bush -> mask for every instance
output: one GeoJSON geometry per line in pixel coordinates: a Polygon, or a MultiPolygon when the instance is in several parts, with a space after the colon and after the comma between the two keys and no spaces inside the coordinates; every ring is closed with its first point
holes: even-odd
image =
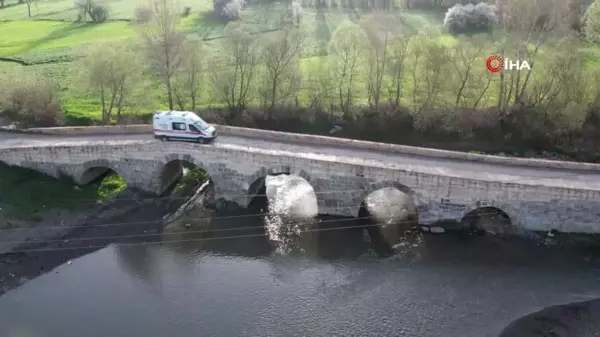
{"type": "Polygon", "coordinates": [[[213,0],[214,12],[217,17],[223,19],[227,21],[234,21],[240,18],[242,8],[245,3],[245,0],[213,0]]]}
{"type": "Polygon", "coordinates": [[[70,112],[66,111],[62,119],[65,126],[90,126],[95,124],[95,120],[91,117],[87,115],[70,112]]]}
{"type": "Polygon", "coordinates": [[[491,29],[493,25],[498,24],[498,18],[495,6],[485,3],[480,3],[476,5],[469,4],[465,5],[458,4],[449,9],[446,13],[444,20],[444,24],[451,33],[455,34],[486,31],[491,29]]]}
{"type": "Polygon", "coordinates": [[[135,9],[135,18],[136,22],[141,23],[147,23],[151,21],[153,17],[153,12],[151,8],[147,6],[140,6],[135,9]]]}
{"type": "Polygon", "coordinates": [[[583,21],[584,21],[583,29],[585,37],[589,42],[596,43],[600,42],[600,1],[596,0],[588,7],[585,13],[583,21]]]}
{"type": "Polygon", "coordinates": [[[108,8],[105,4],[101,4],[94,0],[76,0],[75,5],[79,12],[78,17],[78,21],[87,21],[88,15],[93,22],[105,22],[108,18],[108,8]]]}
{"type": "Polygon", "coordinates": [[[49,127],[59,125],[62,111],[61,105],[54,87],[47,78],[39,76],[28,76],[23,74],[20,76],[15,76],[11,87],[4,90],[1,94],[0,107],[3,115],[15,122],[21,127],[49,127]]]}
{"type": "Polygon", "coordinates": [[[107,20],[108,18],[108,8],[102,5],[95,5],[91,8],[90,15],[91,17],[94,22],[103,22],[107,20]]]}

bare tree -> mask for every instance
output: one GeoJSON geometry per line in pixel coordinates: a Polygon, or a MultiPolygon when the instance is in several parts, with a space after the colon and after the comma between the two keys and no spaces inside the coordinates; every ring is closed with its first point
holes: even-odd
{"type": "Polygon", "coordinates": [[[351,24],[339,29],[333,37],[333,44],[337,60],[336,75],[339,104],[347,119],[350,119],[350,109],[355,99],[356,93],[356,82],[360,74],[360,64],[364,57],[365,45],[367,40],[366,35],[360,27],[351,24]]]}
{"type": "Polygon", "coordinates": [[[169,109],[173,110],[174,106],[173,87],[173,82],[174,78],[181,68],[183,63],[183,53],[186,39],[182,32],[177,31],[178,15],[177,7],[172,0],[152,0],[150,6],[152,9],[152,19],[146,24],[140,24],[140,34],[146,48],[148,57],[154,73],[160,77],[166,89],[168,101],[169,109]]]}
{"type": "Polygon", "coordinates": [[[488,91],[491,86],[494,74],[490,72],[486,69],[481,69],[479,72],[479,76],[474,76],[473,78],[474,80],[472,84],[472,92],[478,92],[473,102],[472,108],[474,109],[478,108],[482,106],[487,106],[491,105],[487,103],[488,97],[488,91]]]}
{"type": "Polygon", "coordinates": [[[245,109],[252,94],[251,90],[256,73],[256,69],[258,62],[258,46],[257,39],[249,33],[247,29],[242,25],[238,23],[233,23],[227,26],[225,34],[223,59],[220,64],[212,66],[212,71],[210,74],[210,78],[215,96],[227,105],[229,112],[229,120],[233,119],[245,109]]]}
{"type": "Polygon", "coordinates": [[[152,18],[153,12],[151,7],[142,5],[137,7],[134,12],[135,19],[137,23],[148,23],[152,18]]]}
{"type": "Polygon", "coordinates": [[[391,81],[388,82],[387,93],[389,102],[396,108],[400,106],[402,97],[403,85],[402,86],[405,73],[405,68],[406,58],[408,54],[408,49],[410,38],[402,35],[393,38],[389,44],[389,55],[387,58],[387,65],[386,69],[391,81]]]}
{"type": "MultiPolygon", "coordinates": [[[[87,17],[88,15],[93,22],[101,22],[105,21],[108,17],[108,9],[105,4],[100,3],[96,0],[76,0],[75,3],[76,8],[79,10],[79,19],[87,22],[87,17]]],[[[23,0],[28,2],[28,8],[32,0],[23,0]]]]}
{"type": "Polygon", "coordinates": [[[310,67],[308,71],[308,75],[306,81],[306,91],[309,97],[310,103],[310,108],[319,110],[326,109],[331,110],[334,103],[335,95],[332,95],[332,89],[334,86],[334,76],[332,68],[327,62],[319,62],[318,64],[310,67]]]}
{"type": "Polygon", "coordinates": [[[33,2],[33,0],[25,0],[25,2],[27,6],[28,11],[28,15],[31,19],[32,16],[31,11],[31,6],[33,2]]]}
{"type": "Polygon", "coordinates": [[[298,26],[299,28],[304,12],[301,3],[299,0],[292,0],[291,7],[291,13],[293,21],[297,28],[298,26]]]}
{"type": "Polygon", "coordinates": [[[413,43],[409,71],[411,75],[413,89],[412,96],[413,108],[415,113],[414,117],[416,127],[421,129],[430,127],[432,122],[437,120],[441,116],[437,115],[445,110],[440,108],[445,105],[442,94],[446,88],[448,81],[451,58],[449,48],[443,44],[434,36],[429,36],[424,34],[414,38],[413,43]]]}
{"type": "Polygon", "coordinates": [[[439,99],[448,82],[444,80],[448,78],[451,61],[450,49],[444,44],[431,40],[425,46],[425,50],[424,67],[423,71],[425,88],[424,104],[423,108],[432,108],[443,102],[439,99]]]}
{"type": "Polygon", "coordinates": [[[371,108],[375,113],[378,111],[382,95],[384,81],[384,77],[386,73],[386,68],[390,51],[388,47],[391,39],[393,37],[395,24],[395,16],[392,20],[388,15],[377,13],[367,21],[363,27],[368,40],[367,53],[367,64],[368,72],[367,87],[368,101],[371,108]]]}
{"type": "Polygon", "coordinates": [[[122,44],[111,43],[112,44],[93,46],[83,61],[85,72],[84,74],[91,89],[97,94],[102,106],[102,121],[107,124],[111,119],[113,114],[116,110],[117,120],[121,120],[121,113],[128,97],[135,88],[137,82],[138,76],[137,56],[133,49],[122,44]]]}
{"type": "Polygon", "coordinates": [[[445,86],[448,82],[444,80],[448,78],[450,66],[452,60],[449,48],[445,45],[435,40],[430,40],[425,46],[425,59],[423,72],[425,87],[424,108],[432,108],[439,105],[437,104],[443,102],[440,100],[442,92],[447,88],[445,86]]]}
{"type": "Polygon", "coordinates": [[[299,30],[293,29],[285,29],[263,40],[262,44],[260,60],[264,71],[259,91],[263,103],[268,112],[269,119],[272,119],[275,108],[279,104],[284,103],[294,97],[300,88],[301,76],[299,65],[299,60],[305,39],[305,34],[299,30]]]}
{"type": "Polygon", "coordinates": [[[203,81],[204,67],[204,55],[203,48],[200,42],[193,42],[189,41],[184,50],[184,56],[181,69],[176,76],[173,91],[175,99],[180,110],[185,110],[185,106],[189,106],[192,111],[196,110],[197,103],[201,90],[201,86],[203,81]]]}
{"type": "Polygon", "coordinates": [[[242,9],[245,4],[246,0],[213,0],[213,4],[214,12],[217,18],[223,19],[227,21],[235,21],[239,19],[241,14],[242,9]]]}
{"type": "MultiPolygon", "coordinates": [[[[476,77],[480,76],[480,73],[476,71],[475,67],[481,68],[481,62],[477,62],[483,57],[484,43],[481,39],[475,38],[460,38],[458,42],[453,49],[453,70],[456,80],[451,82],[456,83],[456,87],[452,88],[455,92],[455,108],[465,107],[465,104],[472,104],[474,101],[469,101],[471,94],[472,84],[476,77]]],[[[480,96],[476,94],[478,98],[480,96]]]]}
{"type": "Polygon", "coordinates": [[[425,51],[422,44],[425,37],[420,35],[413,39],[409,49],[408,62],[408,71],[410,78],[412,88],[411,93],[411,98],[412,108],[416,114],[420,112],[420,92],[419,88],[421,83],[421,72],[423,59],[425,51]]]}
{"type": "Polygon", "coordinates": [[[549,58],[547,66],[537,72],[531,87],[531,92],[528,96],[528,106],[540,107],[544,111],[567,111],[571,113],[576,110],[581,111],[585,110],[585,105],[589,101],[587,95],[588,91],[587,86],[584,61],[579,53],[577,53],[577,41],[570,39],[564,39],[559,42],[549,58]],[[583,105],[578,109],[574,109],[573,104],[583,105]]]}
{"type": "Polygon", "coordinates": [[[496,0],[496,6],[500,14],[500,21],[504,29],[500,51],[502,57],[508,56],[520,60],[527,60],[531,69],[516,70],[507,75],[500,73],[500,84],[497,107],[504,110],[513,103],[522,103],[542,43],[554,34],[563,32],[568,25],[570,13],[567,2],[562,0],[496,0]]]}
{"type": "Polygon", "coordinates": [[[574,147],[574,139],[581,131],[587,119],[590,103],[594,101],[594,95],[590,89],[593,85],[593,77],[588,75],[589,71],[585,66],[585,59],[577,52],[578,40],[565,38],[559,42],[550,54],[544,68],[538,68],[533,76],[525,103],[527,107],[535,107],[535,111],[538,115],[532,124],[537,129],[543,130],[546,137],[558,142],[574,147]]]}

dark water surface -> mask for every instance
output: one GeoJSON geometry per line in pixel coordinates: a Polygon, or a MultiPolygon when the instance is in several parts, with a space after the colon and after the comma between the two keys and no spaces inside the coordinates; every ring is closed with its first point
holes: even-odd
{"type": "MultiPolygon", "coordinates": [[[[314,232],[303,240],[300,249],[278,250],[263,236],[251,236],[262,231],[249,228],[241,232],[232,230],[216,232],[208,240],[187,234],[165,236],[165,241],[196,240],[187,242],[108,247],[64,265],[0,297],[0,337],[104,337],[291,336],[349,336],[494,337],[513,320],[547,306],[600,297],[600,266],[585,257],[551,248],[487,237],[467,238],[448,235],[426,235],[420,240],[401,247],[403,252],[388,258],[379,258],[372,252],[363,232],[354,229],[314,232]],[[233,239],[224,237],[243,234],[249,236],[233,239]]],[[[265,223],[260,218],[214,219],[209,228],[226,229],[261,226],[265,223]]],[[[310,214],[311,203],[301,202],[303,215],[310,214]]],[[[267,225],[274,227],[272,218],[267,225]]]]}

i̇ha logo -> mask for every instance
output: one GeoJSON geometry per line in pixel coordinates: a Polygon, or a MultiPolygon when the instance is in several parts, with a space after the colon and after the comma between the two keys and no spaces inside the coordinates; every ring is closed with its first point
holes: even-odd
{"type": "Polygon", "coordinates": [[[519,70],[526,69],[530,70],[531,68],[527,61],[512,60],[506,59],[497,55],[493,55],[488,57],[486,63],[487,68],[490,72],[494,73],[498,72],[502,70],[519,70]]]}

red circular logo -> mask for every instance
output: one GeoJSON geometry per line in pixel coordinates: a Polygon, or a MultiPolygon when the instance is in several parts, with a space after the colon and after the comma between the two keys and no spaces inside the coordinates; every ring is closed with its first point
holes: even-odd
{"type": "Polygon", "coordinates": [[[493,55],[493,56],[488,57],[486,63],[487,69],[491,72],[495,73],[500,71],[503,68],[504,62],[502,57],[497,55],[493,55]],[[493,64],[495,60],[497,64],[495,67],[493,64]]]}

